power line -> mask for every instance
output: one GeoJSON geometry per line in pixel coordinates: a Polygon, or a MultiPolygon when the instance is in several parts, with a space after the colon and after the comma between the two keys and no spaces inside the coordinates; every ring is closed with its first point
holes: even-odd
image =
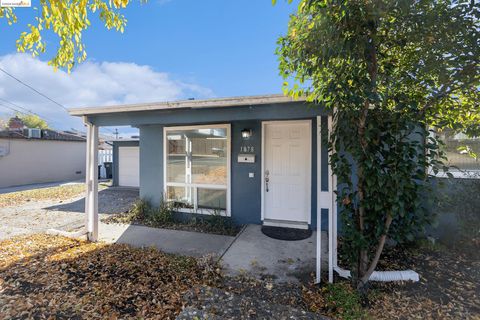
{"type": "Polygon", "coordinates": [[[24,110],[29,113],[33,115],[35,115],[42,119],[46,121],[55,123],[55,122],[59,123],[59,122],[50,118],[43,116],[38,113],[28,109],[10,101],[3,98],[0,98],[0,100],[14,107],[24,110]]]}
{"type": "Polygon", "coordinates": [[[0,107],[3,107],[9,109],[18,113],[25,114],[23,115],[28,115],[28,114],[24,112],[14,108],[8,106],[2,103],[0,103],[0,107]]]}
{"type": "MultiPolygon", "coordinates": [[[[24,82],[7,71],[0,67],[0,71],[7,75],[15,80],[28,88],[38,94],[55,104],[63,109],[68,113],[68,109],[65,106],[49,97],[41,92],[30,85],[24,82]]],[[[114,132],[113,130],[104,127],[103,129],[110,131],[113,134],[117,134],[118,136],[118,132],[114,132]]],[[[34,113],[24,108],[20,107],[21,108],[28,111],[32,113],[34,113]]],[[[8,108],[13,110],[15,109],[12,108],[8,108]]],[[[20,111],[16,110],[15,111],[19,112],[20,111]]],[[[24,114],[26,113],[22,112],[20,112],[24,114]]],[[[39,117],[41,116],[37,114],[39,117]]]]}
{"type": "Polygon", "coordinates": [[[64,109],[64,110],[68,112],[68,109],[64,106],[63,105],[44,94],[28,84],[24,82],[8,72],[4,70],[4,69],[0,67],[0,71],[2,71],[2,72],[15,80],[33,91],[52,102],[53,103],[64,109]]]}

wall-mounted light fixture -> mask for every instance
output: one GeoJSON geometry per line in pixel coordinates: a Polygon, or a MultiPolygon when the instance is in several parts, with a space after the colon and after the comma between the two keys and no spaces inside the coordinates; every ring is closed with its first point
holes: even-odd
{"type": "Polygon", "coordinates": [[[248,139],[252,136],[253,132],[252,129],[244,129],[241,131],[241,135],[243,139],[248,139]]]}

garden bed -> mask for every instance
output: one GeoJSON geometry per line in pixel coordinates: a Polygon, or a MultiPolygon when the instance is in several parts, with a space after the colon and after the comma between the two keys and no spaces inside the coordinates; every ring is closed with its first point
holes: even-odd
{"type": "Polygon", "coordinates": [[[230,217],[226,217],[219,214],[213,210],[211,215],[204,215],[176,212],[174,207],[166,204],[162,204],[156,208],[150,207],[146,202],[139,200],[126,212],[112,215],[106,218],[102,219],[102,222],[107,223],[133,224],[159,228],[207,233],[221,235],[236,236],[243,226],[235,224],[230,217]]]}

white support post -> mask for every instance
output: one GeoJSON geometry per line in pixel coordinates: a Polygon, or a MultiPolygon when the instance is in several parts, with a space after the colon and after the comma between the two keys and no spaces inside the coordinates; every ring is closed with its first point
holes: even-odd
{"type": "Polygon", "coordinates": [[[93,241],[98,241],[98,161],[98,127],[90,123],[86,122],[87,126],[86,174],[86,186],[85,211],[87,220],[86,223],[88,240],[93,241]]]}
{"type": "MultiPolygon", "coordinates": [[[[328,184],[328,189],[330,193],[331,199],[330,198],[331,204],[329,207],[328,226],[329,224],[328,231],[328,237],[329,251],[328,249],[329,257],[329,268],[328,281],[333,284],[334,260],[334,244],[335,240],[334,239],[336,236],[334,230],[334,212],[337,212],[333,207],[337,204],[334,200],[335,196],[333,190],[334,185],[333,182],[333,175],[330,164],[328,167],[328,177],[329,175],[328,184]]],[[[328,116],[328,136],[330,136],[332,129],[332,116],[328,116]]],[[[329,151],[329,160],[331,155],[329,151]]]]}
{"type": "Polygon", "coordinates": [[[321,236],[321,218],[322,218],[321,214],[322,210],[321,205],[321,167],[322,169],[321,162],[322,139],[321,132],[321,116],[317,116],[317,169],[317,207],[316,244],[316,279],[315,283],[318,284],[321,282],[321,236]]]}
{"type": "MultiPolygon", "coordinates": [[[[338,265],[338,261],[337,260],[338,256],[337,251],[338,229],[338,220],[337,203],[337,199],[336,195],[332,191],[332,201],[333,223],[333,264],[335,269],[338,265]]],[[[332,190],[336,190],[337,188],[337,177],[334,175],[332,175],[332,190]]]]}

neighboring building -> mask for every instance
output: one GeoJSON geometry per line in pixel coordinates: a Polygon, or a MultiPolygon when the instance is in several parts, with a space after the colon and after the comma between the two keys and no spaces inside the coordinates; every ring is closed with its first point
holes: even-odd
{"type": "Polygon", "coordinates": [[[23,129],[23,123],[19,122],[12,118],[9,124],[10,130],[0,131],[0,187],[5,187],[39,183],[77,180],[85,177],[85,155],[86,147],[85,138],[52,130],[38,129],[23,129]]]}
{"type": "Polygon", "coordinates": [[[23,121],[17,116],[16,116],[12,118],[11,117],[8,123],[8,128],[11,130],[19,130],[24,128],[25,127],[23,121]]]}

